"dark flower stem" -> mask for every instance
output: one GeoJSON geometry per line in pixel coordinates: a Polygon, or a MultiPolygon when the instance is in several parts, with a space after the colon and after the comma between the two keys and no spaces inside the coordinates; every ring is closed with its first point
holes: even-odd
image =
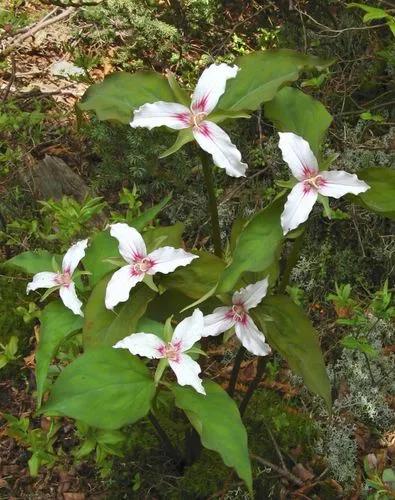
{"type": "Polygon", "coordinates": [[[254,378],[251,382],[245,395],[239,407],[240,415],[243,416],[248,404],[259,384],[262,378],[265,371],[268,360],[268,355],[263,357],[259,357],[257,365],[256,373],[254,378]]]}
{"type": "Polygon", "coordinates": [[[168,454],[174,461],[177,465],[183,463],[183,458],[180,452],[176,446],[174,446],[167,434],[158,421],[152,412],[149,411],[148,418],[154,427],[165,449],[168,454]]]}
{"type": "Polygon", "coordinates": [[[303,246],[305,233],[305,229],[301,235],[300,235],[294,240],[292,248],[287,260],[283,275],[279,287],[278,292],[281,293],[285,293],[285,292],[290,280],[291,273],[296,264],[299,259],[301,250],[303,246]]]}
{"type": "Polygon", "coordinates": [[[243,359],[246,351],[244,347],[242,346],[241,345],[236,355],[231,375],[228,388],[227,391],[230,396],[233,397],[241,365],[243,359]]]}
{"type": "Polygon", "coordinates": [[[212,169],[212,163],[209,157],[204,151],[200,150],[199,154],[201,161],[207,191],[208,201],[208,209],[211,220],[211,231],[214,248],[214,252],[218,257],[222,257],[222,249],[217,202],[215,192],[214,181],[212,169]]]}

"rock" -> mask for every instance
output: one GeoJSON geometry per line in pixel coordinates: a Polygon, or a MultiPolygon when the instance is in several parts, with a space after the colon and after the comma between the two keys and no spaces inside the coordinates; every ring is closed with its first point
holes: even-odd
{"type": "Polygon", "coordinates": [[[83,179],[77,174],[60,158],[54,156],[46,155],[44,159],[35,164],[32,169],[29,185],[31,185],[31,178],[33,181],[33,190],[36,198],[42,200],[54,199],[59,200],[64,196],[71,196],[79,201],[83,200],[89,191],[87,186],[83,179]]]}

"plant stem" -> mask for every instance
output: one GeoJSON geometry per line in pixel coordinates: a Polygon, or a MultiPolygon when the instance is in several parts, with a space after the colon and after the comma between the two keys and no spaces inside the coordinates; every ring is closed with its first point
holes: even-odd
{"type": "Polygon", "coordinates": [[[164,447],[169,455],[173,459],[176,464],[182,463],[183,459],[181,454],[177,447],[173,445],[164,429],[162,427],[152,412],[149,412],[148,417],[150,421],[154,427],[164,447]]]}
{"type": "Polygon", "coordinates": [[[254,378],[251,382],[245,395],[239,407],[240,414],[242,417],[253,394],[257,388],[265,371],[267,362],[269,357],[265,356],[263,357],[259,357],[257,365],[256,373],[254,378]]]}
{"type": "Polygon", "coordinates": [[[218,257],[222,257],[222,249],[220,231],[218,212],[217,202],[215,193],[214,182],[212,167],[210,160],[206,153],[202,151],[199,151],[205,182],[207,190],[208,200],[208,208],[211,220],[211,229],[212,239],[214,247],[214,252],[218,257]]]}
{"type": "Polygon", "coordinates": [[[230,396],[233,397],[237,381],[240,368],[243,359],[246,351],[244,347],[242,346],[241,345],[236,355],[231,375],[228,388],[227,391],[230,396]]]}
{"type": "Polygon", "coordinates": [[[292,249],[288,257],[281,282],[278,289],[278,293],[284,293],[289,283],[291,273],[297,262],[299,258],[302,247],[304,242],[305,230],[303,233],[296,238],[293,244],[292,249]]]}

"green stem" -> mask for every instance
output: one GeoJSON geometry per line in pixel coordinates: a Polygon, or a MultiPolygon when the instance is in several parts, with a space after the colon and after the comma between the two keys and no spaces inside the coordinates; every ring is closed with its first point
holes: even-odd
{"type": "Polygon", "coordinates": [[[269,357],[265,356],[266,357],[260,357],[258,360],[256,372],[254,379],[252,380],[244,397],[239,407],[240,415],[243,416],[248,404],[259,384],[264,374],[269,357]]]}
{"type": "Polygon", "coordinates": [[[174,446],[170,440],[170,439],[165,431],[161,426],[159,422],[151,411],[150,413],[149,411],[148,418],[154,427],[159,437],[162,442],[164,447],[169,455],[173,459],[176,464],[181,464],[183,461],[181,454],[177,447],[174,446]]]}
{"type": "Polygon", "coordinates": [[[302,248],[304,243],[305,231],[296,238],[293,244],[292,249],[288,257],[281,282],[279,286],[278,291],[280,294],[285,292],[290,280],[291,273],[296,264],[299,259],[302,248]]]}
{"type": "Polygon", "coordinates": [[[233,397],[236,385],[241,364],[245,354],[246,349],[242,346],[240,346],[235,358],[234,364],[231,375],[228,388],[227,391],[230,396],[233,397]]]}
{"type": "Polygon", "coordinates": [[[201,151],[200,150],[199,154],[201,161],[205,182],[207,190],[208,200],[208,208],[211,220],[211,229],[212,239],[214,247],[214,252],[218,257],[222,257],[222,248],[219,222],[217,202],[215,192],[214,181],[211,162],[208,156],[205,152],[201,151]]]}

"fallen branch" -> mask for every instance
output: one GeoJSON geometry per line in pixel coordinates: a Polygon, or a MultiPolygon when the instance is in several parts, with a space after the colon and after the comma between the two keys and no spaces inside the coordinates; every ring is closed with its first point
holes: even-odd
{"type": "Polygon", "coordinates": [[[295,476],[295,475],[288,471],[270,462],[263,458],[253,454],[250,454],[251,458],[264,465],[271,468],[271,469],[279,474],[294,484],[300,487],[300,486],[304,485],[304,482],[295,476]]]}
{"type": "Polygon", "coordinates": [[[76,11],[76,7],[69,7],[62,12],[56,16],[48,19],[39,21],[36,25],[32,26],[27,32],[23,33],[16,37],[14,41],[7,47],[0,52],[0,58],[4,58],[16,49],[27,39],[35,35],[37,32],[50,25],[60,21],[70,16],[76,11]]]}

